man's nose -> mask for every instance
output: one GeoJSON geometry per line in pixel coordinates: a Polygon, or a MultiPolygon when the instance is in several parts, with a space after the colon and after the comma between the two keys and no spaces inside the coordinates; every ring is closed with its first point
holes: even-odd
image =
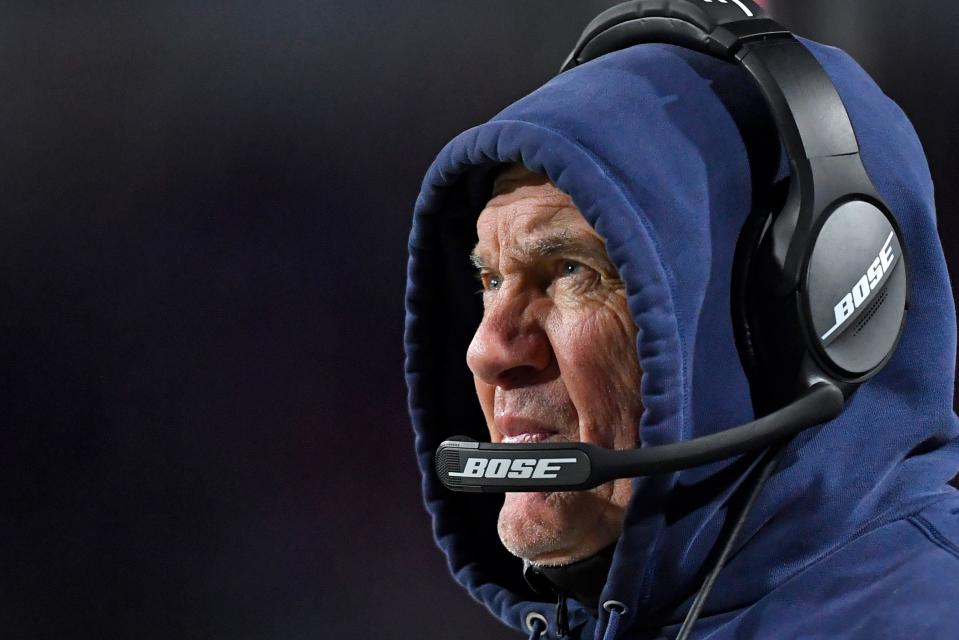
{"type": "Polygon", "coordinates": [[[467,353],[467,364],[474,375],[488,384],[506,388],[523,386],[535,382],[550,365],[553,359],[552,348],[542,322],[537,316],[534,302],[523,296],[512,296],[504,295],[487,306],[483,319],[473,338],[467,353]]]}

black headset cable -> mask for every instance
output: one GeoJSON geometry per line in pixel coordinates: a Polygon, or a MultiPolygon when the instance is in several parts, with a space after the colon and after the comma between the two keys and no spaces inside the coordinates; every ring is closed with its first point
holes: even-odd
{"type": "Polygon", "coordinates": [[[730,531],[721,551],[713,567],[705,579],[690,608],[675,640],[687,640],[711,590],[719,574],[730,555],[746,519],[763,487],[775,468],[780,454],[788,442],[782,442],[767,448],[762,455],[765,459],[757,476],[756,476],[747,499],[737,515],[735,524],[730,531]]]}

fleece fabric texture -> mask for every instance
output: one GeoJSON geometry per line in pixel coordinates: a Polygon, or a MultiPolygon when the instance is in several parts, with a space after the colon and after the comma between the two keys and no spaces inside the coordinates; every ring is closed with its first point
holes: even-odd
{"type": "MultiPolygon", "coordinates": [[[[406,332],[406,376],[424,497],[438,543],[456,580],[503,622],[526,634],[525,617],[535,610],[550,619],[549,638],[555,638],[554,605],[538,601],[522,583],[520,563],[503,549],[495,530],[501,497],[451,493],[441,486],[433,471],[434,448],[453,433],[489,440],[464,355],[483,312],[468,254],[476,241],[475,220],[490,195],[492,169],[517,162],[547,176],[570,196],[600,235],[627,288],[629,307],[637,325],[644,414],[637,428],[642,446],[667,444],[713,433],[753,419],[749,388],[735,348],[729,309],[733,248],[751,207],[752,193],[788,176],[767,110],[745,72],[733,64],[669,45],[647,44],[610,54],[560,75],[488,121],[457,136],[441,152],[427,173],[416,205],[409,245],[406,332]]],[[[936,227],[932,184],[920,142],[907,118],[854,61],[841,50],[802,40],[832,77],[854,125],[866,169],[899,221],[911,261],[912,306],[898,350],[881,373],[861,387],[838,418],[793,440],[748,517],[738,543],[693,631],[694,638],[959,638],[959,494],[947,484],[959,469],[959,422],[952,408],[956,331],[954,303],[936,227]]],[[[616,638],[673,638],[702,580],[726,518],[728,499],[749,472],[751,456],[637,480],[601,602],[617,600],[627,607],[611,631],[616,638]]],[[[602,638],[607,631],[609,612],[595,612],[570,601],[571,638],[602,638]]]]}

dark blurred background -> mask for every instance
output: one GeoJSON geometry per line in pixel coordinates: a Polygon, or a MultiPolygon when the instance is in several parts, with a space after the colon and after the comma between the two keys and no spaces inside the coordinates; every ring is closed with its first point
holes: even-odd
{"type": "MultiPolygon", "coordinates": [[[[611,1],[273,2],[4,3],[0,21],[0,222],[0,426],[0,634],[5,638],[517,638],[455,586],[433,541],[420,499],[403,383],[402,325],[406,234],[419,182],[437,150],[456,133],[483,120],[550,78],[585,22],[611,1]],[[371,449],[380,452],[377,469],[363,467],[371,449]]],[[[941,233],[954,278],[959,267],[957,192],[959,5],[925,0],[769,0],[770,12],[799,33],[847,49],[910,115],[927,150],[937,190],[941,233]]]]}

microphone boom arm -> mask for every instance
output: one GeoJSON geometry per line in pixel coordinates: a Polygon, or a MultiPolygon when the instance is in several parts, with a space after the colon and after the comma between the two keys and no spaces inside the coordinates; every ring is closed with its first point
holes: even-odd
{"type": "Polygon", "coordinates": [[[454,438],[440,443],[435,456],[436,472],[445,486],[453,491],[496,492],[565,491],[589,489],[614,479],[645,476],[704,465],[765,447],[793,436],[804,430],[833,419],[843,409],[844,399],[842,392],[830,383],[820,382],[811,386],[793,402],[778,410],[748,423],[713,434],[671,444],[628,450],[612,450],[585,443],[573,442],[530,444],[504,444],[482,443],[466,438],[454,438]]]}

